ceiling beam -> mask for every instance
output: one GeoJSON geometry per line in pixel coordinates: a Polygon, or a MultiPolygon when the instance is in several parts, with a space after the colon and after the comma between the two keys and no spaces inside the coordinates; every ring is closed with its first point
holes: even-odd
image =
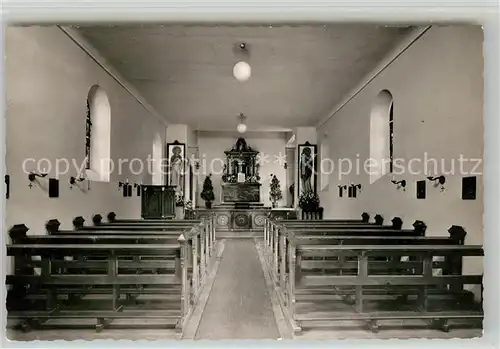
{"type": "Polygon", "coordinates": [[[159,121],[166,126],[168,126],[167,120],[151,105],[147,101],[138,91],[133,85],[120,75],[80,33],[75,29],[68,27],[58,25],[57,27],[65,34],[80,48],[113,79],[154,117],[159,121]]]}

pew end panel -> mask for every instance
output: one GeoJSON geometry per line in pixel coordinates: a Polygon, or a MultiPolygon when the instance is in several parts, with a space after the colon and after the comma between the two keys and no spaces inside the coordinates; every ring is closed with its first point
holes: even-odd
{"type": "Polygon", "coordinates": [[[114,222],[116,218],[116,214],[114,212],[110,212],[109,214],[108,212],[107,219],[109,223],[113,223],[114,222]]]}
{"type": "Polygon", "coordinates": [[[59,230],[61,223],[56,219],[52,219],[48,221],[47,222],[45,226],[47,234],[51,234],[54,232],[60,231],[59,230]]]}
{"type": "Polygon", "coordinates": [[[94,216],[93,214],[92,221],[95,226],[96,226],[100,225],[102,222],[103,217],[99,214],[95,214],[94,216]]]}
{"type": "Polygon", "coordinates": [[[74,218],[72,223],[75,229],[78,230],[84,227],[85,220],[82,216],[78,216],[74,218]]]}

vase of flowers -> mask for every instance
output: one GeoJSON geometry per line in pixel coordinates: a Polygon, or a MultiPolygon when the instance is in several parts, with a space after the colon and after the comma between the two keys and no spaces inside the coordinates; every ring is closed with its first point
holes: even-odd
{"type": "Polygon", "coordinates": [[[184,212],[184,218],[187,219],[195,219],[195,215],[193,207],[193,204],[191,200],[190,200],[185,203],[184,212]]]}
{"type": "Polygon", "coordinates": [[[184,199],[183,195],[182,195],[179,193],[176,194],[175,211],[176,219],[182,220],[183,218],[184,220],[184,205],[185,207],[184,199]]]}
{"type": "Polygon", "coordinates": [[[316,193],[312,191],[307,191],[309,192],[303,192],[301,196],[299,198],[299,207],[304,211],[308,212],[317,211],[319,208],[320,204],[319,197],[316,193]]]}

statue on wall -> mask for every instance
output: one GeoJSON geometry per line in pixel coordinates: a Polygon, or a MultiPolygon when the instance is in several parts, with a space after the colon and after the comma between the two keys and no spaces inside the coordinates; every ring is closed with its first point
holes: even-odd
{"type": "Polygon", "coordinates": [[[301,154],[300,171],[300,177],[302,181],[302,186],[301,190],[304,192],[309,192],[313,190],[311,181],[313,172],[312,167],[312,160],[311,149],[307,147],[304,147],[301,154]]]}
{"type": "Polygon", "coordinates": [[[170,166],[171,164],[170,173],[170,181],[169,185],[176,187],[176,191],[180,190],[182,181],[183,169],[183,158],[181,154],[183,150],[179,146],[175,146],[172,150],[172,155],[170,159],[170,166]]]}
{"type": "Polygon", "coordinates": [[[246,142],[243,138],[239,138],[236,143],[235,148],[236,151],[245,151],[249,150],[249,149],[246,142]]]}

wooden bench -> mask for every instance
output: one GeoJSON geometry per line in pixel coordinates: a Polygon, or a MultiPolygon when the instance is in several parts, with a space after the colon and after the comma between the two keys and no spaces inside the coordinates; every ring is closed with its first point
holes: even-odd
{"type": "MultiPolygon", "coordinates": [[[[357,224],[362,225],[369,225],[374,224],[369,222],[370,217],[368,213],[364,212],[361,216],[361,219],[339,219],[317,220],[309,220],[305,222],[300,220],[294,219],[283,219],[280,217],[273,216],[272,211],[268,216],[265,223],[265,230],[264,234],[267,235],[269,230],[271,229],[271,225],[275,222],[279,221],[285,224],[294,224],[298,226],[331,225],[333,224],[336,225],[346,224],[353,225],[357,224]]],[[[377,219],[382,216],[376,215],[377,219]]],[[[379,223],[377,220],[375,224],[379,223]]],[[[382,225],[383,218],[381,223],[382,225]]]]}
{"type": "MultiPolygon", "coordinates": [[[[161,234],[169,232],[173,235],[179,234],[182,232],[190,231],[195,225],[200,231],[200,235],[194,237],[196,246],[200,252],[202,250],[203,258],[210,259],[215,249],[215,232],[213,223],[209,223],[210,220],[176,221],[181,223],[169,224],[164,221],[156,220],[146,223],[134,223],[120,224],[85,226],[85,220],[82,216],[74,218],[73,223],[75,230],[88,232],[94,235],[101,235],[113,232],[112,234],[127,234],[131,235],[142,234],[161,234]]],[[[59,221],[53,224],[49,227],[50,220],[47,227],[48,234],[66,234],[66,232],[59,230],[59,221]]],[[[94,223],[100,219],[96,214],[93,218],[94,223]]]]}
{"type": "MultiPolygon", "coordinates": [[[[439,256],[449,261],[466,256],[483,256],[482,246],[444,245],[319,245],[302,244],[301,239],[290,236],[289,241],[288,277],[286,279],[286,299],[285,308],[295,331],[300,331],[302,327],[320,323],[330,326],[336,322],[347,320],[360,320],[367,321],[373,331],[378,331],[378,320],[411,319],[431,320],[445,331],[449,330],[448,319],[470,319],[481,320],[483,316],[481,305],[471,305],[470,299],[460,307],[456,302],[449,308],[436,308],[436,304],[432,304],[430,294],[437,289],[442,293],[447,291],[453,294],[467,284],[478,285],[482,284],[482,275],[461,275],[457,269],[453,267],[453,273],[445,275],[433,275],[433,268],[437,267],[432,258],[439,256]],[[316,287],[331,288],[333,294],[338,287],[353,291],[354,303],[350,312],[326,311],[302,313],[297,311],[297,290],[305,290],[316,287]],[[308,263],[301,258],[307,254],[342,257],[354,257],[357,264],[357,272],[353,275],[308,274],[303,272],[303,268],[308,263]],[[375,290],[384,292],[387,288],[391,288],[394,296],[407,295],[408,289],[417,290],[416,306],[412,309],[407,306],[389,310],[371,309],[365,306],[365,302],[371,299],[367,296],[375,290]],[[380,275],[370,271],[377,270],[378,257],[392,256],[398,257],[402,255],[413,256],[416,260],[411,264],[416,264],[418,273],[380,275]]],[[[394,268],[407,269],[409,263],[394,258],[387,261],[385,268],[394,268]]],[[[394,300],[389,304],[393,307],[401,304],[394,300]]],[[[443,301],[441,297],[438,303],[443,301]]]]}
{"type": "MultiPolygon", "coordinates": [[[[155,232],[155,234],[160,231],[172,231],[176,233],[182,230],[189,230],[195,225],[200,231],[200,242],[204,248],[205,252],[210,258],[215,247],[215,226],[213,223],[213,219],[193,220],[188,221],[160,220],[154,220],[146,222],[140,222],[134,223],[135,219],[128,223],[118,223],[102,224],[98,223],[103,219],[100,215],[94,215],[93,219],[95,226],[84,226],[85,220],[83,217],[76,217],[73,221],[74,229],[81,231],[89,231],[93,232],[98,231],[100,235],[104,231],[120,231],[120,235],[125,231],[155,232]]],[[[51,228],[47,228],[48,232],[60,230],[58,224],[51,228]]]]}
{"type": "MultiPolygon", "coordinates": [[[[288,245],[289,237],[292,236],[303,245],[327,244],[330,245],[463,245],[465,240],[466,233],[464,229],[450,228],[449,233],[449,237],[428,237],[405,235],[404,231],[400,231],[400,236],[381,234],[376,231],[369,232],[352,230],[353,231],[345,231],[344,234],[331,235],[329,236],[304,234],[304,231],[296,230],[290,230],[284,228],[279,238],[279,247],[273,251],[273,255],[270,261],[272,272],[276,282],[283,286],[285,278],[286,266],[286,259],[288,255],[288,245]]],[[[322,269],[327,269],[331,270],[341,268],[345,271],[349,265],[356,266],[356,264],[346,264],[347,260],[342,259],[337,264],[330,260],[324,262],[322,269]]],[[[319,267],[323,261],[311,261],[312,266],[315,262],[319,267]]],[[[320,258],[325,257],[320,254],[317,256],[308,256],[314,259],[315,257],[320,258]]],[[[383,262],[384,258],[379,256],[378,260],[383,262]]],[[[397,257],[400,262],[402,256],[397,257]]],[[[392,256],[392,260],[396,257],[392,256]]]]}
{"type": "Polygon", "coordinates": [[[145,229],[139,224],[131,224],[127,226],[123,226],[111,228],[101,228],[100,226],[84,227],[88,229],[81,229],[84,222],[83,217],[76,217],[73,222],[77,230],[73,231],[68,230],[64,231],[59,230],[60,223],[56,220],[52,220],[48,222],[46,228],[49,235],[58,236],[65,236],[78,234],[82,235],[103,236],[114,236],[118,235],[125,236],[136,236],[141,237],[154,235],[175,238],[182,234],[186,237],[189,250],[190,262],[193,268],[193,274],[192,279],[193,285],[193,289],[197,295],[199,289],[205,278],[211,265],[215,251],[215,240],[211,239],[214,235],[211,232],[206,230],[206,224],[202,222],[196,225],[190,224],[185,224],[184,226],[172,227],[165,229],[161,226],[150,225],[145,229]]]}
{"type": "Polygon", "coordinates": [[[206,229],[210,232],[212,241],[215,241],[215,213],[207,212],[202,219],[186,219],[182,220],[162,219],[116,219],[116,214],[113,212],[111,212],[107,215],[108,223],[102,223],[102,216],[98,214],[94,215],[92,219],[95,226],[96,225],[111,225],[115,224],[119,225],[134,224],[149,224],[153,225],[164,224],[168,226],[176,226],[188,224],[199,224],[202,222],[206,224],[206,229]]]}
{"type": "Polygon", "coordinates": [[[289,232],[293,232],[297,235],[302,235],[345,236],[349,235],[362,236],[389,236],[400,237],[405,236],[412,237],[424,236],[427,226],[421,221],[415,221],[413,230],[405,229],[401,229],[402,221],[398,216],[393,219],[393,226],[389,228],[382,225],[360,226],[356,223],[354,225],[346,224],[337,225],[335,222],[321,227],[311,226],[303,226],[289,225],[287,221],[274,221],[269,224],[267,231],[264,235],[264,255],[275,275],[277,274],[278,264],[284,253],[282,247],[284,236],[289,232]]]}
{"type": "MultiPolygon", "coordinates": [[[[187,261],[188,249],[184,236],[179,236],[177,244],[13,244],[7,245],[7,255],[15,258],[16,274],[7,276],[6,282],[17,291],[25,289],[25,292],[16,292],[8,305],[8,319],[23,320],[22,324],[25,329],[34,324],[39,324],[51,319],[86,319],[93,318],[97,320],[96,330],[101,330],[113,319],[122,318],[160,319],[181,329],[191,308],[187,261]],[[135,309],[125,302],[120,302],[121,287],[134,287],[138,285],[148,285],[171,288],[170,293],[177,291],[176,303],[167,305],[166,309],[135,309]],[[89,304],[80,304],[72,298],[64,300],[65,292],[71,293],[73,286],[83,287],[106,287],[111,290],[111,303],[103,308],[89,309],[89,304]],[[121,257],[138,257],[145,256],[160,257],[171,256],[174,261],[173,271],[168,270],[160,274],[141,275],[123,274],[119,273],[122,266],[137,268],[138,270],[151,267],[151,262],[136,258],[133,265],[121,257]],[[93,256],[106,256],[106,260],[98,262],[100,267],[106,264],[103,274],[76,274],[61,272],[53,273],[53,262],[63,269],[74,268],[95,268],[95,263],[80,259],[93,256]],[[26,294],[36,294],[44,291],[46,296],[39,300],[26,298],[26,294]],[[40,276],[29,272],[34,267],[41,268],[40,276]],[[74,260],[64,260],[68,256],[74,260]],[[33,258],[40,257],[39,261],[33,258]]],[[[54,236],[47,239],[54,240],[54,236]]]]}
{"type": "MultiPolygon", "coordinates": [[[[136,231],[132,226],[130,230],[80,231],[59,231],[60,223],[56,220],[52,220],[47,223],[46,229],[50,235],[27,236],[28,227],[21,225],[14,226],[9,233],[14,244],[64,245],[85,244],[101,245],[112,244],[136,244],[141,246],[155,244],[167,245],[172,244],[178,244],[177,240],[181,234],[186,241],[188,278],[190,292],[189,303],[194,303],[199,295],[202,283],[208,272],[212,245],[208,246],[209,238],[203,239],[204,225],[193,226],[190,230],[164,231],[136,231]]],[[[173,270],[175,266],[174,260],[164,255],[160,256],[147,254],[143,255],[122,256],[119,259],[119,271],[124,274],[137,273],[144,274],[144,272],[155,273],[173,270]]],[[[73,260],[67,260],[61,256],[54,256],[51,262],[51,272],[59,271],[74,272],[82,269],[93,272],[107,270],[107,253],[93,251],[89,257],[78,254],[70,256],[73,260]]],[[[172,288],[159,288],[154,284],[144,284],[140,288],[128,286],[122,289],[122,294],[126,295],[127,300],[135,299],[134,296],[148,294],[161,294],[161,299],[172,299],[172,288]]],[[[61,290],[73,299],[75,295],[91,295],[109,293],[109,285],[89,288],[77,284],[67,286],[61,290]]],[[[17,255],[14,262],[17,270],[22,269],[26,270],[39,266],[38,261],[21,260],[17,255]]],[[[35,299],[37,295],[32,295],[35,299]]]]}

